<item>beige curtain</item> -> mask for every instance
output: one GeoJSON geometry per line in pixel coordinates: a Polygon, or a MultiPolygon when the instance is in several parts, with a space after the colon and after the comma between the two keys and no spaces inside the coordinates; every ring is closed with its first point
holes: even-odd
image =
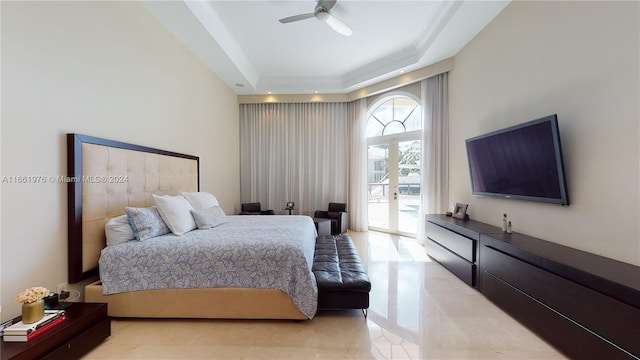
{"type": "Polygon", "coordinates": [[[347,133],[347,103],[296,103],[294,104],[240,104],[240,154],[241,202],[261,201],[263,208],[273,209],[278,213],[283,213],[286,202],[293,201],[300,214],[312,215],[315,210],[326,210],[329,202],[348,202],[348,167],[349,153],[347,133]]]}
{"type": "Polygon", "coordinates": [[[418,231],[418,240],[424,241],[424,214],[439,213],[446,213],[448,206],[449,162],[448,145],[449,140],[448,123],[448,73],[443,73],[421,81],[421,93],[423,114],[422,155],[421,201],[418,231]]]}
{"type": "Polygon", "coordinates": [[[357,231],[368,231],[367,176],[367,157],[366,118],[367,110],[366,99],[359,99],[348,104],[347,113],[349,128],[350,153],[349,160],[349,201],[348,208],[350,219],[350,229],[357,231]]]}

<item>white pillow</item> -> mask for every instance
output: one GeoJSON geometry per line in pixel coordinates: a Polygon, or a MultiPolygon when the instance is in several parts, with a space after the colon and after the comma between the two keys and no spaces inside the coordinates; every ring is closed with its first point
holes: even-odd
{"type": "Polygon", "coordinates": [[[193,208],[189,202],[182,196],[167,196],[169,195],[160,196],[153,194],[154,203],[157,208],[160,215],[173,234],[178,235],[182,235],[196,228],[196,224],[194,219],[190,212],[193,208]]]}
{"type": "Polygon", "coordinates": [[[190,210],[196,222],[198,229],[207,229],[219,226],[228,222],[226,215],[223,210],[223,209],[218,206],[215,206],[208,209],[202,210],[190,210]]]}
{"type": "Polygon", "coordinates": [[[196,210],[204,210],[209,209],[214,206],[219,206],[219,203],[215,196],[210,193],[206,192],[183,192],[182,194],[193,207],[196,210]]]}
{"type": "Polygon", "coordinates": [[[106,242],[107,246],[115,245],[137,239],[131,226],[127,215],[125,214],[120,216],[109,219],[106,224],[105,227],[106,242]]]}

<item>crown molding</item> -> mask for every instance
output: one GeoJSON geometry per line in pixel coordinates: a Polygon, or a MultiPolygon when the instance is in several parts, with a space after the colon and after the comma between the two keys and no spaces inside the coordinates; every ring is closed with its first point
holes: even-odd
{"type": "Polygon", "coordinates": [[[238,95],[238,104],[273,103],[298,103],[321,102],[348,102],[375,95],[417,82],[436,75],[447,72],[452,70],[454,66],[454,58],[452,57],[426,67],[368,86],[349,93],[337,94],[278,94],[256,95],[238,95]]]}

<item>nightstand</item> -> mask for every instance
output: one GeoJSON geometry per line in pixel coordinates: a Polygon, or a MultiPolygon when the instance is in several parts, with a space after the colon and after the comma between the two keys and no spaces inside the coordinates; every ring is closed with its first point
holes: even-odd
{"type": "Polygon", "coordinates": [[[33,359],[37,358],[46,359],[77,359],[84,355],[99,344],[111,334],[110,320],[107,314],[107,304],[101,303],[73,303],[65,312],[67,319],[61,324],[27,342],[1,342],[0,354],[2,360],[33,359]]]}

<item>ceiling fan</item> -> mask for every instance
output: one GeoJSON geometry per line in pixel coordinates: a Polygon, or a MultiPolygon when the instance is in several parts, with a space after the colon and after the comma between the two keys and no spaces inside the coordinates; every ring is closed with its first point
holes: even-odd
{"type": "Polygon", "coordinates": [[[288,17],[278,20],[283,24],[302,20],[314,17],[318,20],[326,23],[335,31],[345,36],[350,36],[353,34],[353,30],[343,22],[331,14],[330,10],[335,4],[337,0],[318,0],[313,13],[307,13],[288,17]]]}

